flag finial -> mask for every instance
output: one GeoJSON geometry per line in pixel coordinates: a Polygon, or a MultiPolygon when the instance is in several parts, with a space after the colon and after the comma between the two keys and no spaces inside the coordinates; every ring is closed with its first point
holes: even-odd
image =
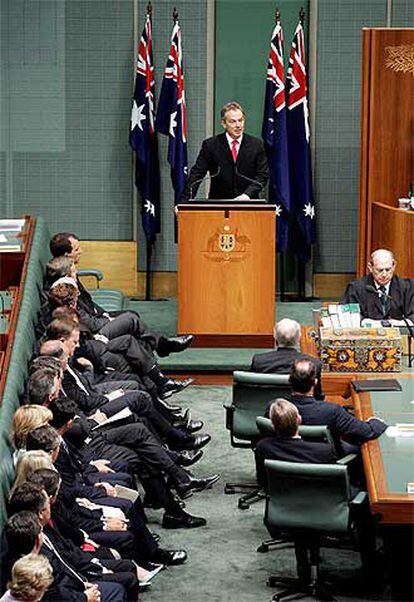
{"type": "Polygon", "coordinates": [[[152,16],[153,7],[151,1],[149,0],[149,1],[146,8],[147,14],[148,16],[152,16]]]}
{"type": "Polygon", "coordinates": [[[276,24],[280,23],[280,16],[281,16],[280,12],[279,7],[276,7],[275,12],[275,20],[276,24]]]}
{"type": "Polygon", "coordinates": [[[299,18],[302,24],[303,25],[305,18],[305,12],[303,7],[301,7],[299,13],[299,18]]]}
{"type": "Polygon", "coordinates": [[[173,20],[176,24],[177,23],[179,18],[179,14],[176,6],[174,6],[173,11],[173,20]]]}

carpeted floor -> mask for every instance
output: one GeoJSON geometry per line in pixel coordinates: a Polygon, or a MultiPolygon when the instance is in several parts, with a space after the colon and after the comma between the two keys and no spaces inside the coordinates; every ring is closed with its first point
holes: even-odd
{"type": "MultiPolygon", "coordinates": [[[[267,576],[273,574],[295,576],[293,550],[272,551],[266,554],[258,554],[255,549],[268,535],[263,523],[264,502],[257,503],[248,510],[239,510],[237,506],[238,495],[223,495],[224,482],[231,480],[252,480],[254,476],[252,453],[248,450],[234,450],[230,446],[228,433],[225,429],[222,404],[231,400],[231,387],[191,387],[175,397],[174,401],[191,408],[194,417],[201,418],[205,421],[205,431],[212,435],[212,441],[205,449],[204,457],[195,465],[194,474],[203,475],[219,472],[222,477],[212,490],[196,494],[187,501],[187,510],[194,514],[206,517],[209,525],[201,529],[172,531],[160,528],[161,511],[149,511],[150,528],[160,533],[162,546],[168,548],[184,548],[188,550],[189,560],[185,565],[162,572],[155,580],[150,590],[142,594],[142,599],[147,602],[268,602],[276,590],[266,586],[267,576]]],[[[339,579],[341,584],[337,590],[337,599],[345,601],[370,600],[389,600],[388,594],[372,597],[363,597],[358,580],[360,576],[358,555],[350,551],[324,550],[322,569],[335,582],[339,579]]]]}

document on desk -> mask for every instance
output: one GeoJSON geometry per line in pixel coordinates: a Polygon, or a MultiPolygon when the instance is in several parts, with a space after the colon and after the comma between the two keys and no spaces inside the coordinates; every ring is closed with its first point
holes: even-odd
{"type": "Polygon", "coordinates": [[[394,426],[390,426],[386,429],[385,433],[387,437],[392,438],[406,437],[411,438],[409,437],[414,437],[414,423],[398,423],[394,426]]]}

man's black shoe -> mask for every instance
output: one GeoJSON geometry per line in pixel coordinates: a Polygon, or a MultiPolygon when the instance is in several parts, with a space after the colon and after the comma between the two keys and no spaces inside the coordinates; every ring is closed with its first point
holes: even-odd
{"type": "Polygon", "coordinates": [[[211,488],[220,478],[220,474],[215,474],[208,477],[202,478],[198,478],[190,477],[190,482],[183,484],[176,484],[176,490],[178,494],[181,499],[185,499],[191,496],[195,492],[203,491],[203,490],[211,488]]]}
{"type": "Polygon", "coordinates": [[[204,425],[203,421],[199,420],[190,420],[187,425],[186,429],[189,434],[192,434],[202,429],[204,425]]]}
{"type": "Polygon", "coordinates": [[[169,378],[166,383],[159,389],[158,393],[161,400],[165,400],[175,393],[181,391],[187,387],[194,382],[194,379],[190,378],[181,381],[174,380],[169,378]]]}
{"type": "Polygon", "coordinates": [[[158,402],[162,405],[172,414],[179,415],[182,411],[182,407],[177,405],[172,404],[158,397],[158,402]]]}
{"type": "MultiPolygon", "coordinates": [[[[190,410],[188,407],[184,412],[183,414],[179,414],[175,413],[174,414],[171,419],[172,421],[172,426],[177,427],[185,427],[185,429],[191,420],[191,415],[190,410]]],[[[168,402],[164,402],[162,403],[166,403],[168,402]]]]}
{"type": "Polygon", "coordinates": [[[212,437],[208,434],[198,434],[196,435],[189,435],[186,439],[185,443],[181,444],[180,442],[180,447],[185,450],[196,450],[200,449],[209,443],[212,437]]]}
{"type": "Polygon", "coordinates": [[[166,550],[159,547],[154,553],[151,559],[151,561],[155,563],[162,564],[170,566],[183,564],[187,559],[187,552],[184,550],[166,550]]]}
{"type": "Polygon", "coordinates": [[[165,347],[167,348],[169,352],[180,352],[184,350],[191,345],[194,339],[194,335],[183,335],[185,336],[172,337],[167,339],[165,343],[165,347]]]}
{"type": "Polygon", "coordinates": [[[183,511],[182,514],[176,515],[172,515],[165,513],[163,517],[162,524],[163,527],[168,529],[189,528],[196,528],[207,525],[207,520],[201,517],[196,517],[189,514],[183,511]]]}
{"type": "Polygon", "coordinates": [[[178,463],[182,466],[189,466],[194,464],[202,458],[203,454],[203,450],[189,450],[187,451],[183,451],[179,452],[178,463]]]}

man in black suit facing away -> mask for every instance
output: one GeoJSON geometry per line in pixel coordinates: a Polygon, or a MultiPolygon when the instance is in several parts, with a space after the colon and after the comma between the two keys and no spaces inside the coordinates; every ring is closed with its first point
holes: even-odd
{"type": "Polygon", "coordinates": [[[396,261],[392,252],[385,249],[378,249],[372,253],[368,266],[370,273],[362,278],[349,283],[341,302],[346,303],[356,303],[360,304],[361,319],[370,318],[376,320],[388,320],[393,325],[399,326],[404,324],[403,318],[414,321],[414,278],[401,278],[395,275],[396,261]]]}
{"type": "Polygon", "coordinates": [[[205,175],[209,172],[211,179],[209,199],[223,199],[246,200],[257,198],[262,194],[268,179],[268,165],[263,143],[260,139],[244,133],[245,123],[245,114],[243,108],[236,102],[228,102],[221,110],[221,124],[226,132],[204,140],[195,164],[191,169],[182,201],[188,201],[195,197],[198,188],[205,175]]]}
{"type": "Polygon", "coordinates": [[[322,366],[319,360],[306,354],[302,354],[297,348],[300,348],[301,328],[299,322],[286,318],[279,321],[276,325],[275,329],[276,349],[268,352],[253,355],[250,371],[260,373],[289,374],[293,361],[302,358],[308,359],[314,362],[316,367],[317,383],[315,387],[315,399],[325,399],[321,389],[321,372],[322,366]]]}

